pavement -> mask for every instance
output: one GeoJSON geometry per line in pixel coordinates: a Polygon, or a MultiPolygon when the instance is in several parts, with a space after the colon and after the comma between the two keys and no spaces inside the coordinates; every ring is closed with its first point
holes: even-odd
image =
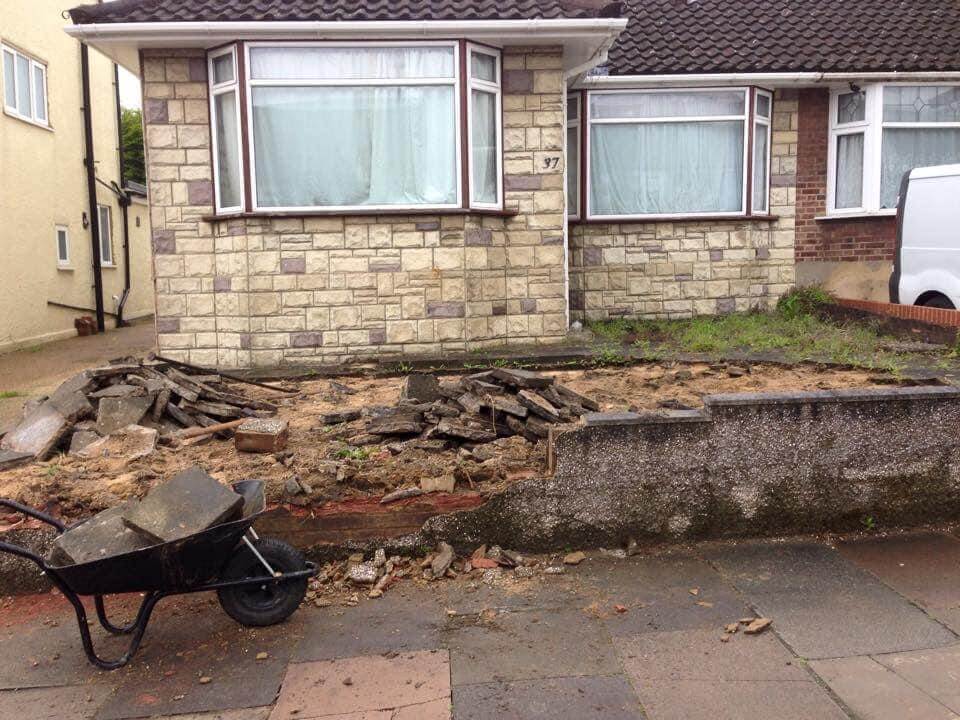
{"type": "MultiPolygon", "coordinates": [[[[102,673],[86,663],[69,605],[57,593],[13,598],[0,604],[0,717],[21,720],[116,720],[147,717],[174,720],[629,720],[834,720],[937,720],[960,717],[960,539],[945,531],[858,539],[831,545],[812,540],[715,543],[648,556],[616,557],[598,551],[560,575],[544,575],[519,583],[507,572],[489,571],[475,581],[442,581],[426,586],[404,581],[376,600],[363,599],[357,606],[303,607],[282,626],[245,629],[229,620],[210,594],[161,601],[138,656],[124,669],[102,673]],[[724,625],[757,615],[773,619],[766,633],[724,635],[724,625]]],[[[119,654],[122,645],[96,628],[95,637],[104,654],[119,654]]],[[[132,599],[107,604],[120,617],[130,616],[132,599]]]]}
{"type": "Polygon", "coordinates": [[[111,359],[129,355],[141,356],[155,349],[156,338],[154,321],[152,317],[134,321],[127,327],[108,330],[102,334],[84,337],[79,336],[0,354],[0,394],[0,426],[18,419],[24,402],[30,396],[50,393],[64,380],[84,369],[104,364],[111,359]]]}

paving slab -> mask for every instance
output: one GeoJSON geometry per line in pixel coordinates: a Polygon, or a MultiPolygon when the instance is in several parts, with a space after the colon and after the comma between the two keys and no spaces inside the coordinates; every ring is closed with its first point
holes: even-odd
{"type": "Polygon", "coordinates": [[[156,720],[267,720],[267,719],[272,708],[266,707],[259,708],[249,708],[221,711],[216,711],[208,713],[192,713],[169,716],[157,717],[156,720]]]}
{"type": "Polygon", "coordinates": [[[954,712],[960,714],[960,645],[954,645],[949,647],[876,656],[874,659],[914,686],[954,712]]]}
{"type": "Polygon", "coordinates": [[[826,691],[814,682],[702,681],[674,681],[645,685],[637,689],[642,703],[651,720],[848,720],[848,716],[830,697],[826,691]]]}
{"type": "Polygon", "coordinates": [[[794,543],[760,542],[709,548],[703,552],[738,589],[746,595],[758,614],[773,619],[775,630],[796,653],[805,658],[823,658],[894,652],[943,646],[957,641],[955,635],[867,572],[846,560],[835,550],[821,544],[800,542],[794,543]]]}
{"type": "Polygon", "coordinates": [[[630,638],[616,638],[615,644],[627,675],[641,683],[677,680],[710,680],[723,681],[746,680],[779,681],[802,681],[810,679],[808,673],[796,663],[796,659],[769,630],[761,635],[745,635],[739,632],[724,642],[719,641],[724,634],[720,627],[715,629],[647,633],[630,638]]]}
{"type": "Polygon", "coordinates": [[[435,650],[396,654],[389,657],[381,655],[291,664],[287,670],[277,702],[270,716],[270,720],[308,720],[312,718],[418,707],[430,707],[435,716],[438,704],[444,705],[448,718],[450,691],[449,658],[446,651],[435,650]]]}
{"type": "Polygon", "coordinates": [[[122,519],[122,515],[132,509],[138,501],[133,498],[97,514],[57,537],[54,541],[49,559],[57,566],[81,563],[144,548],[154,544],[149,538],[139,534],[127,526],[122,519]]]}
{"type": "Polygon", "coordinates": [[[870,657],[853,657],[811,661],[810,666],[823,680],[843,703],[861,720],[955,720],[959,716],[870,657]]]}
{"type": "Polygon", "coordinates": [[[96,720],[114,720],[159,715],[171,715],[265,706],[273,702],[278,692],[293,647],[301,635],[300,611],[284,624],[262,628],[247,628],[240,626],[223,613],[213,595],[198,595],[161,601],[157,608],[141,649],[129,665],[110,674],[115,690],[96,716],[96,720]],[[266,660],[256,660],[257,653],[268,652],[266,660]],[[209,677],[211,682],[204,684],[199,682],[200,677],[209,677]]]}
{"type": "Polygon", "coordinates": [[[587,720],[593,718],[608,720],[644,720],[644,715],[629,682],[621,675],[608,676],[567,677],[505,683],[488,683],[455,687],[453,691],[453,720],[587,720]]]}
{"type": "Polygon", "coordinates": [[[843,556],[875,575],[898,592],[927,609],[933,615],[957,631],[960,627],[956,623],[957,613],[938,611],[960,610],[960,553],[960,539],[944,533],[917,533],[906,535],[858,540],[839,544],[839,550],[843,556]]]}
{"type": "Polygon", "coordinates": [[[488,617],[466,617],[453,619],[446,633],[446,643],[451,655],[453,685],[536,679],[565,676],[610,675],[619,673],[620,669],[613,646],[600,621],[579,610],[557,610],[517,612],[503,611],[488,617]]]}
{"type": "Polygon", "coordinates": [[[581,608],[590,602],[583,593],[583,582],[577,574],[578,570],[567,568],[559,575],[544,575],[528,581],[518,581],[511,570],[499,569],[487,571],[484,576],[490,579],[472,583],[437,583],[436,592],[446,608],[461,613],[477,613],[486,609],[509,609],[518,611],[540,609],[581,608]]]}
{"type": "Polygon", "coordinates": [[[10,690],[0,691],[0,718],[26,720],[92,720],[97,709],[111,691],[106,686],[67,686],[63,687],[37,688],[22,690],[10,690]]]}
{"type": "Polygon", "coordinates": [[[376,601],[365,601],[352,608],[333,607],[318,609],[309,608],[299,613],[303,626],[303,637],[293,654],[294,662],[300,662],[371,655],[391,651],[407,651],[437,649],[443,646],[442,631],[446,619],[444,610],[432,593],[420,590],[407,590],[401,587],[392,589],[376,601]]]}
{"type": "Polygon", "coordinates": [[[582,595],[596,604],[612,636],[624,636],[645,632],[706,627],[720,627],[747,614],[748,609],[743,599],[726,580],[703,560],[685,553],[671,553],[663,556],[623,558],[591,557],[571,572],[582,582],[582,595]],[[626,612],[617,613],[614,609],[615,604],[626,608],[626,612]]]}
{"type": "Polygon", "coordinates": [[[97,414],[97,423],[96,430],[101,436],[105,436],[128,425],[139,423],[149,410],[153,402],[153,396],[146,395],[142,396],[114,397],[102,398],[99,402],[97,414]]]}

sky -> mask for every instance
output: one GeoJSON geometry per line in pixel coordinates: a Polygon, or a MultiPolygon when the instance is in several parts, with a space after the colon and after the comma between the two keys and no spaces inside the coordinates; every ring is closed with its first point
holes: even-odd
{"type": "Polygon", "coordinates": [[[139,109],[141,106],[141,96],[140,83],[137,77],[124,68],[120,66],[119,74],[120,105],[124,108],[139,109]]]}

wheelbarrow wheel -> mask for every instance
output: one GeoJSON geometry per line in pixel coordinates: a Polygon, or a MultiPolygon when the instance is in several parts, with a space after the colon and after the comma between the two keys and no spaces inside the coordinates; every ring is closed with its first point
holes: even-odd
{"type": "MultiPolygon", "coordinates": [[[[218,589],[218,599],[225,613],[244,626],[268,626],[283,622],[297,609],[305,596],[308,582],[306,577],[278,582],[232,586],[218,589]]],[[[274,539],[260,538],[255,544],[256,549],[276,572],[283,573],[301,571],[307,566],[303,555],[287,543],[274,539]]],[[[246,546],[242,546],[231,560],[222,576],[223,581],[266,576],[267,572],[262,562],[246,546]]]]}

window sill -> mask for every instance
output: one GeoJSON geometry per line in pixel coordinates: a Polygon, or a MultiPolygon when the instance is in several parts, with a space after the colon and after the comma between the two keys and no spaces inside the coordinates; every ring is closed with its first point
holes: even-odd
{"type": "Polygon", "coordinates": [[[101,268],[108,269],[116,269],[117,265],[114,263],[105,263],[101,262],[101,268]]]}
{"type": "Polygon", "coordinates": [[[872,212],[842,213],[831,214],[815,217],[814,220],[818,222],[824,222],[867,219],[888,218],[896,216],[896,210],[883,210],[872,212]]]}
{"type": "Polygon", "coordinates": [[[297,218],[325,217],[372,216],[390,217],[401,216],[465,216],[470,215],[500,217],[508,218],[519,215],[519,209],[503,209],[456,208],[452,209],[436,209],[358,210],[345,211],[339,210],[287,211],[262,211],[218,214],[201,216],[204,222],[219,222],[242,219],[297,218]]]}
{"type": "Polygon", "coordinates": [[[582,219],[569,218],[568,221],[572,224],[629,224],[679,222],[695,223],[700,222],[724,222],[763,221],[770,222],[779,220],[779,216],[766,214],[762,215],[718,215],[714,216],[702,215],[687,215],[659,216],[613,217],[609,218],[597,217],[582,219]]]}
{"type": "Polygon", "coordinates": [[[73,266],[69,265],[58,265],[57,268],[58,271],[73,272],[75,268],[73,266]]]}
{"type": "Polygon", "coordinates": [[[4,110],[4,114],[12,118],[37,128],[45,130],[52,133],[54,130],[52,126],[46,123],[42,123],[14,112],[5,107],[4,110]]]}

